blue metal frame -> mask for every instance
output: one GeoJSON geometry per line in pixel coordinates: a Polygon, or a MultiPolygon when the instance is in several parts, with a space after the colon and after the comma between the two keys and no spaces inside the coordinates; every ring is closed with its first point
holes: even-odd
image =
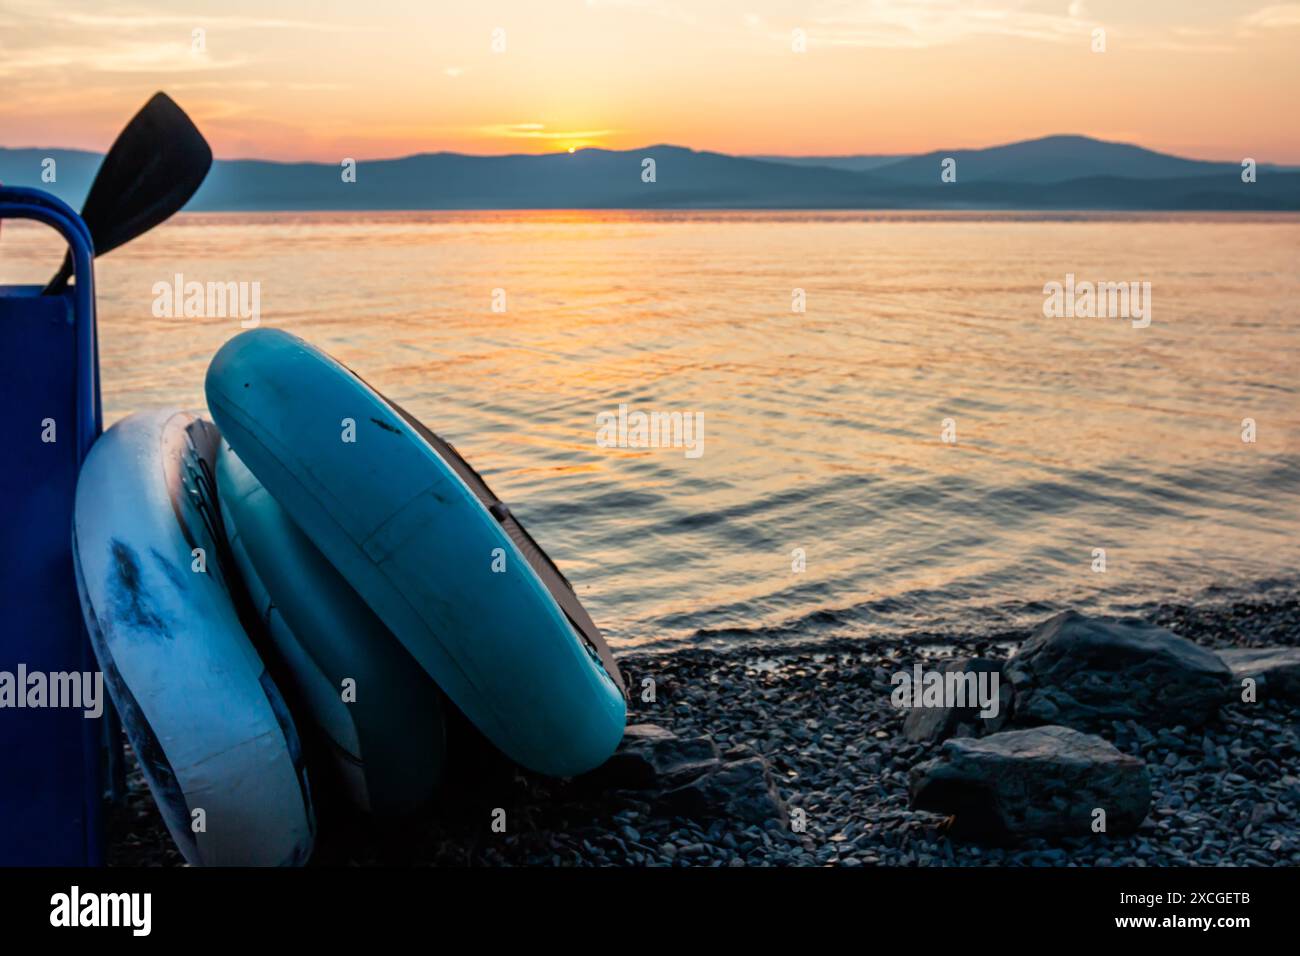
{"type": "Polygon", "coordinates": [[[55,229],[67,240],[72,257],[75,283],[65,294],[72,295],[77,344],[76,353],[78,393],[77,449],[80,462],[102,430],[102,403],[100,395],[93,265],[94,259],[93,239],[88,228],[78,213],[57,197],[44,191],[25,187],[0,187],[0,219],[26,219],[39,221],[55,229]]]}
{"type": "MultiPolygon", "coordinates": [[[[0,463],[0,497],[7,514],[0,538],[0,671],[87,672],[98,670],[81,619],[71,551],[71,519],[77,472],[102,428],[97,348],[92,236],[80,216],[56,197],[36,189],[0,187],[0,219],[29,219],[52,227],[68,242],[76,283],[60,294],[46,296],[35,286],[0,288],[0,427],[7,453],[0,463]],[[73,445],[39,447],[41,416],[51,408],[75,419],[73,445]]],[[[105,783],[102,748],[116,722],[104,694],[105,711],[101,720],[85,719],[79,710],[0,708],[0,865],[95,865],[103,862],[102,801],[105,783]]]]}

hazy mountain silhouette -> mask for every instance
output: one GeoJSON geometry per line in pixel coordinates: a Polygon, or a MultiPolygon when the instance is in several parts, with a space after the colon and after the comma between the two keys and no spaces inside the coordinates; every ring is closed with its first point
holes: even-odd
{"type": "MultiPolygon", "coordinates": [[[[1257,183],[1242,183],[1240,165],[1189,160],[1132,146],[1075,136],[1054,136],[982,150],[941,151],[864,166],[884,157],[739,157],[663,145],[625,151],[586,149],[573,153],[481,157],[442,152],[358,163],[356,182],[343,182],[339,164],[219,160],[187,210],[275,210],[581,208],[839,208],[1216,210],[1300,210],[1300,173],[1261,165],[1257,183]],[[957,182],[941,182],[942,159],[956,158],[957,182]],[[655,182],[643,182],[643,161],[655,159],[655,182]]],[[[79,207],[99,162],[97,154],[71,150],[0,149],[0,182],[45,187],[79,207]],[[48,156],[57,162],[57,182],[41,183],[42,160],[48,156]]]]}
{"type": "Polygon", "coordinates": [[[895,163],[912,157],[901,155],[863,155],[823,156],[801,156],[795,157],[775,155],[755,155],[743,157],[756,160],[803,166],[817,166],[857,172],[864,172],[895,163]]]}
{"type": "Polygon", "coordinates": [[[922,184],[935,181],[944,159],[956,160],[957,182],[1052,183],[1087,177],[1105,176],[1138,179],[1161,179],[1226,173],[1240,177],[1240,163],[1218,163],[1192,160],[1152,151],[1135,145],[1107,142],[1082,136],[1058,135],[978,150],[938,150],[875,168],[874,173],[892,181],[922,184]]]}
{"type": "Polygon", "coordinates": [[[0,182],[6,185],[36,187],[53,193],[79,209],[102,159],[102,154],[89,151],[61,149],[7,149],[0,146],[0,182]],[[42,182],[43,164],[48,157],[55,160],[56,183],[42,182]]]}
{"type": "Polygon", "coordinates": [[[450,153],[423,154],[396,160],[359,163],[356,183],[342,183],[340,166],[309,164],[282,165],[247,161],[218,163],[192,203],[193,209],[320,209],[323,198],[330,208],[447,208],[580,208],[750,206],[761,196],[777,206],[834,204],[864,188],[857,173],[807,169],[667,146],[656,146],[634,151],[582,150],[575,153],[481,157],[450,153]],[[655,183],[642,182],[642,165],[645,158],[655,159],[655,183]]]}

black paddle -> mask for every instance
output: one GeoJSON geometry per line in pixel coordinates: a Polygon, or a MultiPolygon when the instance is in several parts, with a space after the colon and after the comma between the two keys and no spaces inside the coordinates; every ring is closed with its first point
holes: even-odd
{"type": "MultiPolygon", "coordinates": [[[[199,187],[213,162],[210,147],[189,118],[170,97],[161,92],[155,94],[125,127],[104,158],[80,213],[92,236],[95,255],[101,255],[146,232],[178,211],[199,187]]],[[[44,290],[45,295],[64,290],[72,273],[71,255],[67,254],[60,269],[44,290]]]]}

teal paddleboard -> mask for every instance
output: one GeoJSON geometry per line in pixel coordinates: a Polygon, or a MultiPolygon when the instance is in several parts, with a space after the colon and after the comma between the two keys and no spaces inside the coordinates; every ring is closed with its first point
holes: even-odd
{"type": "Polygon", "coordinates": [[[432,799],[438,787],[447,751],[440,691],[433,681],[310,541],[225,442],[217,457],[216,478],[223,519],[232,553],[258,613],[296,686],[297,697],[326,742],[337,778],[356,807],[378,815],[401,815],[415,811],[432,799]]]}
{"type": "Polygon", "coordinates": [[[302,340],[277,329],[253,329],[237,336],[221,347],[207,371],[206,392],[210,412],[233,449],[304,533],[439,686],[492,743],[525,768],[556,776],[578,775],[605,762],[622,738],[627,708],[616,664],[571,589],[496,497],[472,486],[478,476],[438,439],[343,366],[302,340]]]}

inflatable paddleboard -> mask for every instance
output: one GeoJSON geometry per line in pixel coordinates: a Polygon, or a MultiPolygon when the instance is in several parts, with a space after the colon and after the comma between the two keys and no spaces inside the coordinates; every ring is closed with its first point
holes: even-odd
{"type": "Polygon", "coordinates": [[[78,477],[73,528],[74,561],[84,617],[105,682],[168,829],[188,862],[206,865],[294,865],[304,863],[312,851],[315,822],[299,741],[288,710],[246,632],[222,569],[223,537],[212,478],[219,436],[213,425],[183,412],[165,411],[133,415],[110,428],[93,446],[78,477]]]}
{"type": "Polygon", "coordinates": [[[353,804],[378,815],[401,815],[418,809],[434,796],[446,760],[446,743],[440,691],[427,674],[295,524],[225,442],[217,456],[217,485],[225,527],[233,556],[256,609],[293,678],[299,699],[326,739],[338,776],[353,804]]]}
{"type": "Polygon", "coordinates": [[[461,469],[444,455],[447,448],[343,366],[296,337],[275,329],[254,329],[236,336],[220,349],[209,367],[205,389],[211,414],[234,450],[294,521],[442,689],[491,742],[523,767],[561,777],[585,772],[606,761],[621,740],[626,714],[621,678],[598,631],[586,632],[555,597],[580,608],[572,590],[535,545],[532,563],[507,526],[518,524],[491,492],[486,501],[467,483],[468,465],[461,469]]]}

